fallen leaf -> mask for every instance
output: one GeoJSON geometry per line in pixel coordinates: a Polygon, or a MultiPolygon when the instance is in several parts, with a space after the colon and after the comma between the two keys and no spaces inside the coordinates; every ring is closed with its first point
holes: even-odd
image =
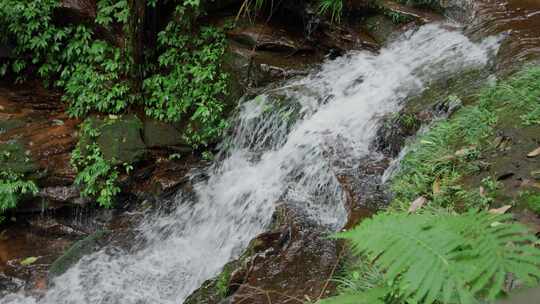
{"type": "Polygon", "coordinates": [[[440,179],[441,178],[437,177],[433,184],[432,188],[433,190],[433,194],[435,194],[435,195],[440,193],[441,191],[440,179]]]}
{"type": "Polygon", "coordinates": [[[34,263],[38,260],[38,257],[29,257],[27,258],[26,258],[19,263],[23,266],[28,266],[34,263]]]}
{"type": "Polygon", "coordinates": [[[526,180],[523,180],[520,186],[521,187],[532,187],[539,188],[540,190],[540,183],[529,179],[524,179],[526,180]]]}
{"type": "Polygon", "coordinates": [[[540,147],[537,148],[529,153],[527,156],[527,157],[531,158],[536,157],[540,155],[540,147]]]}
{"type": "Polygon", "coordinates": [[[494,209],[490,209],[488,212],[492,214],[503,214],[507,212],[512,206],[510,205],[505,205],[505,206],[498,208],[494,209]]]}
{"type": "Polygon", "coordinates": [[[480,196],[485,197],[486,195],[486,191],[484,187],[482,186],[480,186],[479,191],[480,196]]]}
{"type": "Polygon", "coordinates": [[[420,196],[412,202],[410,207],[408,210],[409,213],[412,213],[423,207],[428,201],[424,196],[420,196]]]}
{"type": "Polygon", "coordinates": [[[0,111],[4,111],[5,109],[5,107],[1,105],[0,106],[0,111]]]}

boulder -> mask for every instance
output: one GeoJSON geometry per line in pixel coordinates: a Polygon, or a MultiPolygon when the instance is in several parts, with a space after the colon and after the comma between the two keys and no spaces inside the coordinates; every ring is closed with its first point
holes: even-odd
{"type": "Polygon", "coordinates": [[[53,279],[61,275],[66,272],[69,268],[77,263],[80,259],[86,255],[93,253],[100,249],[104,245],[103,243],[104,239],[109,235],[109,231],[99,231],[75,243],[60,257],[52,263],[49,269],[48,280],[50,284],[53,280],[53,279]]]}
{"type": "Polygon", "coordinates": [[[362,26],[363,30],[376,40],[379,44],[383,44],[387,42],[393,35],[399,31],[399,26],[394,23],[390,18],[384,15],[380,14],[366,17],[363,25],[362,26]]]}
{"type": "Polygon", "coordinates": [[[328,238],[328,231],[325,231],[315,223],[311,222],[303,212],[283,203],[276,212],[276,228],[269,232],[261,234],[251,243],[250,249],[254,254],[245,262],[245,266],[232,273],[229,283],[229,289],[237,290],[228,299],[229,303],[283,303],[291,299],[317,299],[321,296],[326,296],[334,290],[334,283],[328,281],[332,276],[339,261],[340,247],[336,241],[328,238]]]}
{"type": "MultiPolygon", "coordinates": [[[[143,128],[143,125],[139,118],[134,115],[120,116],[100,117],[96,116],[89,118],[93,128],[96,128],[100,133],[96,141],[105,159],[112,162],[113,164],[134,163],[140,161],[145,154],[146,147],[141,136],[143,128]]],[[[84,137],[80,139],[83,144],[93,140],[89,138],[84,137]]]]}
{"type": "Polygon", "coordinates": [[[148,119],[144,121],[143,132],[143,136],[145,145],[149,148],[162,148],[174,146],[187,146],[186,142],[183,138],[183,134],[177,125],[171,123],[167,123],[159,121],[152,119],[148,119]]]}
{"type": "Polygon", "coordinates": [[[300,35],[295,35],[285,29],[261,23],[257,23],[255,24],[247,24],[242,26],[238,26],[227,32],[228,37],[233,40],[250,48],[261,50],[265,50],[277,52],[284,52],[293,53],[301,51],[312,51],[315,49],[304,42],[304,38],[300,35]]]}

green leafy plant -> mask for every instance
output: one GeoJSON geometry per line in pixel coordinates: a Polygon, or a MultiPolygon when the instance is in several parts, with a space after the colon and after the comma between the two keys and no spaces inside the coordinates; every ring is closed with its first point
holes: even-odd
{"type": "Polygon", "coordinates": [[[478,211],[473,209],[461,215],[439,211],[419,214],[411,214],[398,212],[378,214],[371,219],[367,219],[351,231],[341,233],[337,236],[351,241],[355,253],[368,258],[370,262],[384,271],[384,285],[366,290],[369,294],[353,293],[325,301],[324,303],[358,303],[364,303],[366,297],[379,299],[379,303],[383,303],[385,299],[398,297],[412,303],[476,303],[481,300],[493,300],[504,294],[504,283],[509,273],[526,285],[536,285],[540,276],[540,250],[531,245],[536,239],[524,226],[511,222],[510,216],[492,214],[478,211]]]}
{"type": "Polygon", "coordinates": [[[340,22],[343,9],[343,0],[320,0],[319,3],[319,13],[322,14],[329,14],[331,18],[332,21],[340,22]]]}
{"type": "Polygon", "coordinates": [[[158,47],[161,53],[158,59],[159,65],[159,71],[144,80],[143,87],[145,94],[145,111],[148,116],[164,121],[184,123],[187,127],[186,139],[195,146],[208,144],[212,140],[221,135],[227,124],[224,115],[225,106],[222,101],[227,92],[228,75],[222,72],[221,65],[221,59],[225,51],[225,36],[223,32],[213,27],[203,27],[191,30],[189,16],[197,11],[198,6],[184,2],[176,8],[176,16],[158,36],[158,47]]]}
{"type": "Polygon", "coordinates": [[[4,218],[3,219],[2,215],[5,211],[16,207],[19,200],[23,195],[35,195],[38,191],[36,184],[32,181],[24,179],[24,175],[19,174],[9,171],[2,170],[0,173],[0,222],[2,222],[4,218]]]}
{"type": "MultiPolygon", "coordinates": [[[[105,159],[98,145],[95,141],[100,134],[99,130],[95,129],[89,121],[87,121],[81,125],[81,137],[87,140],[80,140],[72,154],[71,165],[77,169],[77,175],[75,181],[76,184],[82,186],[81,196],[86,197],[95,198],[101,207],[112,208],[116,195],[121,192],[117,182],[119,175],[118,167],[113,165],[112,162],[105,159]]],[[[127,164],[123,164],[127,172],[133,168],[127,164]]]]}

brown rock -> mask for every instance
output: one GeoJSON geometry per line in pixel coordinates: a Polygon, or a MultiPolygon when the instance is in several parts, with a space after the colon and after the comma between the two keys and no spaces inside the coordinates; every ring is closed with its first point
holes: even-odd
{"type": "Polygon", "coordinates": [[[283,205],[277,212],[281,214],[284,224],[271,232],[262,234],[252,242],[259,253],[252,256],[248,264],[245,276],[242,280],[235,276],[235,282],[242,281],[237,292],[231,296],[230,303],[242,304],[251,303],[303,303],[306,298],[317,299],[333,290],[334,286],[329,280],[332,276],[339,259],[339,247],[335,241],[328,239],[323,231],[299,212],[283,205]]]}

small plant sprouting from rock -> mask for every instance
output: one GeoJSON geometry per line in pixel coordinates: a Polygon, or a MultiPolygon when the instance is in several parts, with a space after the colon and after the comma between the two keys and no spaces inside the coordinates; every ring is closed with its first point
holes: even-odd
{"type": "Polygon", "coordinates": [[[0,223],[5,219],[2,215],[6,210],[15,208],[21,196],[27,195],[35,195],[38,191],[36,184],[32,181],[26,180],[22,174],[18,174],[7,170],[2,170],[0,173],[0,223]]]}

